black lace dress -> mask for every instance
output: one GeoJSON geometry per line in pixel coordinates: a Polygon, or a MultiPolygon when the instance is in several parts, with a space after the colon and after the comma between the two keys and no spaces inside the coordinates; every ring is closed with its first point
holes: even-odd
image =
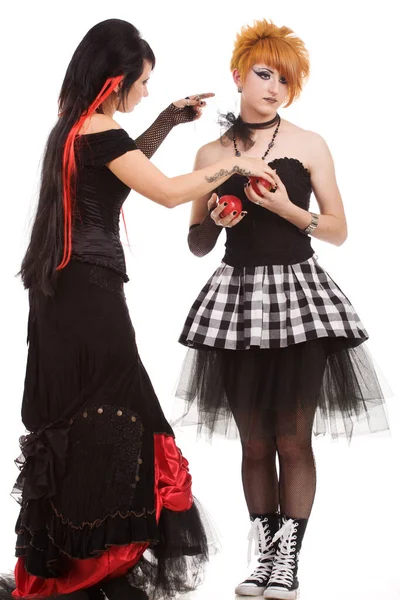
{"type": "MultiPolygon", "coordinates": [[[[139,356],[122,286],[128,280],[119,233],[120,210],[130,190],[107,169],[107,163],[127,152],[136,151],[137,145],[124,130],[118,129],[79,137],[77,142],[78,174],[72,241],[72,261],[59,273],[55,295],[48,298],[34,289],[30,289],[29,348],[21,418],[29,433],[21,439],[20,475],[14,491],[22,507],[17,524],[17,557],[15,597],[38,598],[68,594],[130,572],[131,582],[140,586],[151,585],[159,596],[166,597],[191,588],[207,555],[207,540],[191,490],[191,479],[187,462],[176,446],[172,430],[165,418],[149,378],[139,356]],[[149,549],[153,554],[146,560],[142,554],[149,549]]],[[[157,141],[143,148],[150,156],[171,128],[164,114],[157,141]]],[[[150,131],[150,139],[154,141],[154,131],[150,131]]]]}

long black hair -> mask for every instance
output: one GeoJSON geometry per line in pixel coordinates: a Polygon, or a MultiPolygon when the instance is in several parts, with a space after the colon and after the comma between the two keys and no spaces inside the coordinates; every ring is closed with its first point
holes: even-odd
{"type": "MultiPolygon", "coordinates": [[[[65,241],[65,212],[63,204],[63,155],[68,136],[74,126],[88,111],[98,97],[108,79],[123,77],[119,94],[120,102],[123,106],[131,86],[143,74],[144,60],[149,61],[154,69],[155,56],[147,42],[141,38],[139,30],[127,21],[112,19],[99,23],[89,30],[78,46],[68,66],[59,97],[59,118],[48,138],[43,159],[38,206],[33,225],[29,246],[23,259],[20,273],[25,288],[41,290],[45,295],[52,295],[57,277],[57,269],[62,259],[65,241]]],[[[101,113],[101,104],[98,109],[101,113]]]]}

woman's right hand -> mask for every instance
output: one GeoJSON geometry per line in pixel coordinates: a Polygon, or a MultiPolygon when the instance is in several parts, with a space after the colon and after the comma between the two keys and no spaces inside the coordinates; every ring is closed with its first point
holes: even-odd
{"type": "Polygon", "coordinates": [[[246,216],[247,212],[243,211],[240,213],[232,213],[221,219],[221,214],[225,208],[225,204],[218,204],[218,196],[214,192],[208,202],[208,211],[211,211],[210,215],[213,220],[218,226],[231,228],[236,225],[246,216]]]}
{"type": "Polygon", "coordinates": [[[235,157],[234,161],[234,165],[237,166],[236,173],[249,177],[256,177],[264,179],[270,182],[274,188],[277,187],[278,183],[274,170],[270,167],[266,161],[260,158],[248,157],[235,157]]]}

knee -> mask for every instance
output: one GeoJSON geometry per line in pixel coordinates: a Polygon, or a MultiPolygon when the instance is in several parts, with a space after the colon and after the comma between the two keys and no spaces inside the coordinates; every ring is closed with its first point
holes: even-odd
{"type": "Polygon", "coordinates": [[[304,440],[289,436],[288,436],[278,438],[276,443],[279,460],[288,463],[296,463],[302,460],[307,459],[313,455],[311,438],[304,440]]]}
{"type": "Polygon", "coordinates": [[[276,454],[276,446],[273,440],[252,439],[244,443],[242,441],[243,458],[249,460],[264,460],[276,454]]]}

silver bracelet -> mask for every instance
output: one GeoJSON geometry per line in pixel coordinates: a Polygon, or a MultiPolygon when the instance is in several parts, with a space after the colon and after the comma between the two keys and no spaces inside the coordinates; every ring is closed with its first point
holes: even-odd
{"type": "Polygon", "coordinates": [[[306,235],[311,235],[317,227],[318,225],[319,219],[319,215],[311,212],[310,214],[311,214],[312,219],[310,224],[303,230],[299,230],[306,235]]]}

